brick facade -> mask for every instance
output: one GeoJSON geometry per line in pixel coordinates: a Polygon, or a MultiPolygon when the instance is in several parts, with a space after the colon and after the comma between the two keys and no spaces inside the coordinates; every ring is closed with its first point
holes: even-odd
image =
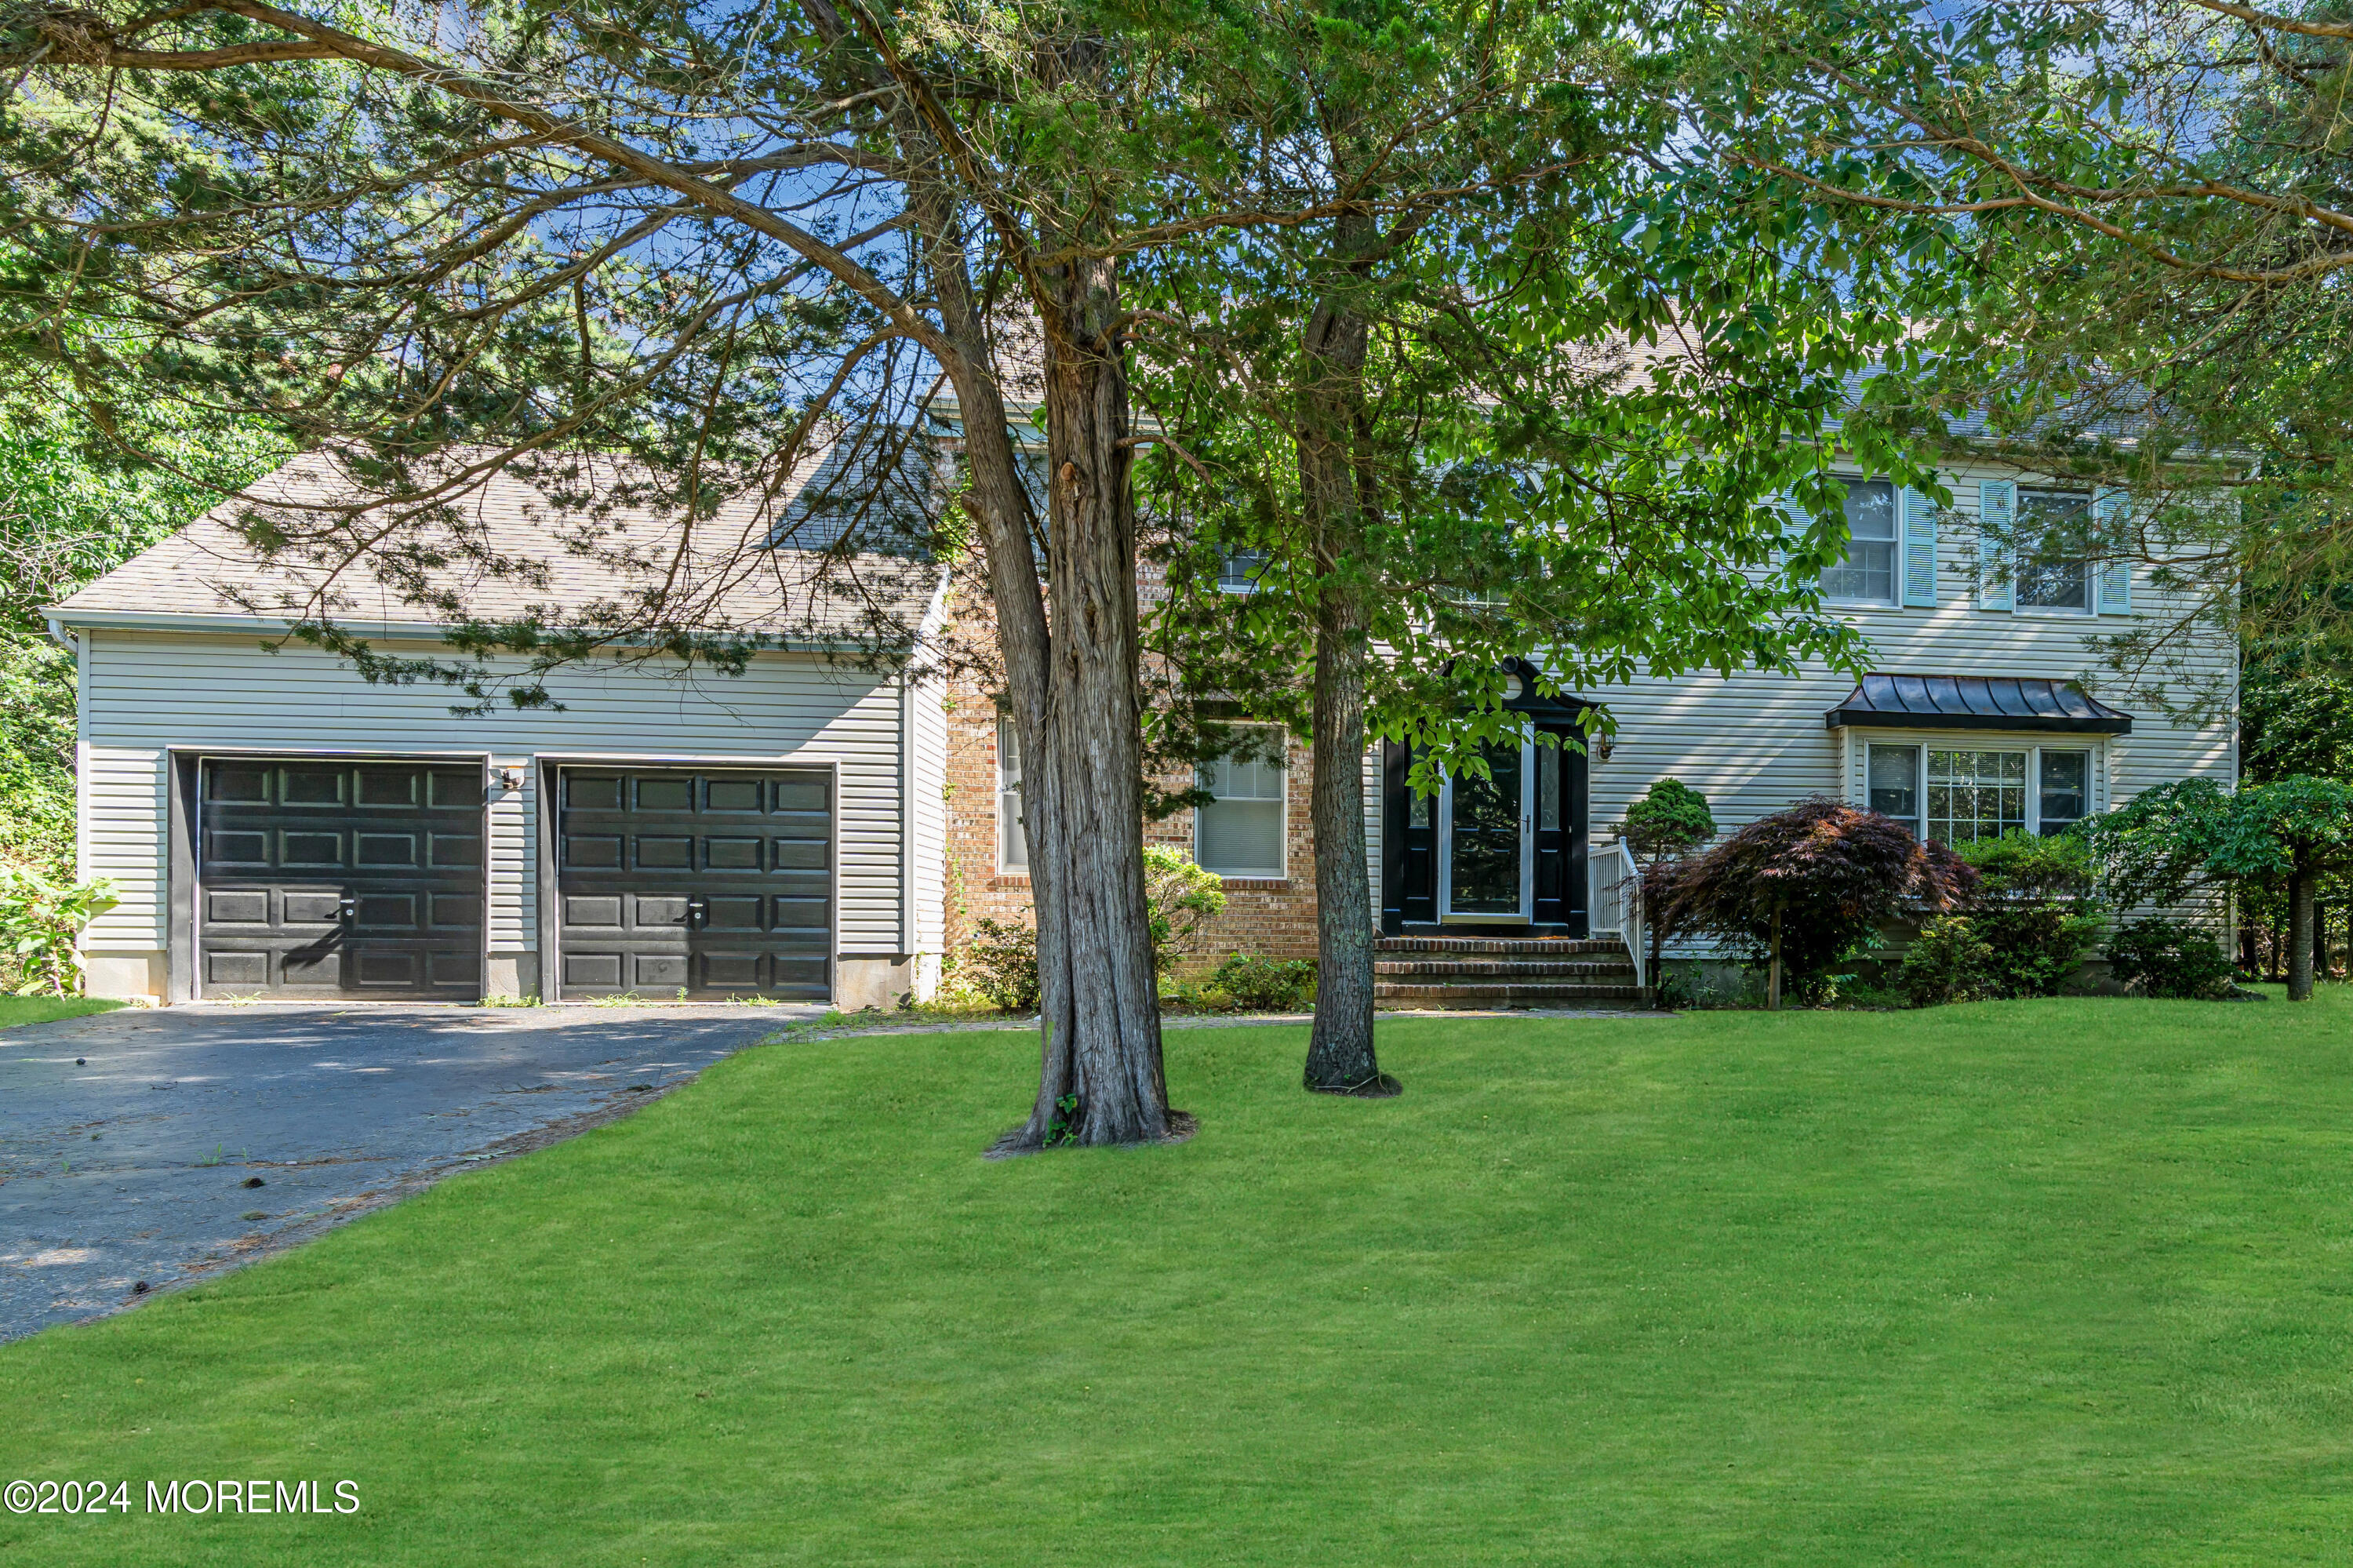
{"type": "MultiPolygon", "coordinates": [[[[1032,924],[1028,876],[1000,873],[997,814],[997,709],[993,696],[976,681],[959,681],[948,688],[946,942],[953,954],[982,918],[1032,924]]],[[[1309,749],[1293,739],[1286,747],[1285,878],[1225,878],[1227,907],[1198,941],[1196,958],[1205,965],[1238,950],[1259,956],[1313,957],[1316,950],[1314,865],[1309,796],[1312,778],[1309,749]]],[[[1145,827],[1146,842],[1193,852],[1193,812],[1187,810],[1145,827]]],[[[1185,781],[1168,779],[1162,787],[1174,789],[1185,781]]]]}

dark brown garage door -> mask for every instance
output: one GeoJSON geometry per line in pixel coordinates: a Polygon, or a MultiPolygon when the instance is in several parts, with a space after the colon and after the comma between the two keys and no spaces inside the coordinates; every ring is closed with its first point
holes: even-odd
{"type": "Polygon", "coordinates": [[[481,994],[483,778],[478,766],[288,758],[206,759],[200,782],[199,995],[475,1000],[481,994]]]}
{"type": "Polygon", "coordinates": [[[832,882],[829,776],[826,771],[565,767],[562,770],[557,865],[562,988],[565,998],[621,994],[702,998],[752,994],[795,1000],[826,1000],[831,995],[832,882]]]}

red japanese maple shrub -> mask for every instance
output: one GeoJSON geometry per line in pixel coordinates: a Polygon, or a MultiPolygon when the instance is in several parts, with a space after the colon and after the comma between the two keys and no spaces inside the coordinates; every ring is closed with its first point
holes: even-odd
{"type": "Polygon", "coordinates": [[[1778,945],[1784,991],[1802,1001],[1819,1001],[1841,962],[1862,949],[1879,927],[1905,913],[1943,913],[1966,902],[1977,887],[1978,874],[1941,843],[1923,843],[1896,820],[1819,796],[1760,820],[1673,868],[1655,910],[1669,932],[1737,942],[1758,968],[1768,965],[1778,945]]]}

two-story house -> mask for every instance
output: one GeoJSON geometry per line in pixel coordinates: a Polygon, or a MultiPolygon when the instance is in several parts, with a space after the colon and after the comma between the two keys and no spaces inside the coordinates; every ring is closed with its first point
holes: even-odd
{"type": "MultiPolygon", "coordinates": [[[[934,679],[877,675],[839,657],[875,604],[794,603],[757,573],[730,583],[739,624],[790,610],[795,634],[732,677],[617,659],[557,671],[551,705],[459,717],[440,686],[364,683],[326,652],[282,638],[303,568],[258,558],[237,529],[209,516],[50,609],[51,628],[79,656],[80,871],[112,880],[121,902],[86,935],[92,994],[168,1001],[211,998],[775,997],[883,1006],[937,986],[942,955],[980,917],[1019,918],[1028,902],[1017,749],[985,692],[934,679]]],[[[1395,941],[1393,999],[1432,1001],[1431,984],[1489,1000],[1561,1001],[1622,994],[1627,974],[1611,826],[1651,780],[1672,775],[1705,792],[1726,830],[1818,792],[1872,805],[1948,842],[2014,827],[2040,832],[2175,778],[2235,779],[2234,729],[2223,717],[2189,724],[2111,704],[2074,683],[2092,662],[2085,638],[2165,609],[2126,567],[2064,560],[2020,571],[1981,558],[1977,517],[1989,509],[2061,527],[2103,500],[1989,469],[1950,472],[1953,512],[1858,475],[1848,488],[1853,546],[1823,586],[1872,640],[1874,673],[1685,677],[1579,694],[1612,707],[1618,732],[1591,756],[1533,741],[1573,715],[1523,690],[1531,739],[1495,757],[1492,779],[1414,796],[1394,746],[1366,757],[1366,817],[1380,922],[1395,941]],[[1510,985],[1467,991],[1440,957],[1467,941],[1508,956],[1510,985]]],[[[1284,762],[1225,762],[1203,780],[1216,799],[1152,830],[1225,878],[1229,900],[1207,950],[1312,955],[1315,907],[1304,748],[1291,744],[1284,762]]],[[[628,569],[565,552],[561,508],[502,476],[470,505],[498,549],[558,563],[551,594],[582,599],[629,591],[628,569]]],[[[389,592],[341,616],[389,652],[433,652],[448,630],[389,592]]],[[[913,627],[948,613],[943,576],[909,575],[891,611],[913,627]]],[[[491,577],[449,585],[480,611],[523,609],[523,588],[491,577]]],[[[2216,646],[2211,668],[2227,678],[2235,655],[2216,646]]]]}

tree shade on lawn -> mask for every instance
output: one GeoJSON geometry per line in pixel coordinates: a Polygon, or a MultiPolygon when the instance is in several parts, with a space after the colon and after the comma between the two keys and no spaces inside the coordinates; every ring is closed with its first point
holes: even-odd
{"type": "Polygon", "coordinates": [[[1017,1033],[856,1039],[753,1051],[634,1118],[530,1159],[469,1175],[290,1255],[115,1319],[0,1349],[0,1478],[353,1478],[363,1507],[351,1518],[0,1518],[0,1561],[63,1564],[829,1563],[2266,1563],[2343,1562],[2353,1550],[2353,1355],[2342,1247],[2353,1175],[2353,997],[2334,987],[2311,1009],[2087,1000],[1985,1004],[1914,1014],[1707,1014],[1616,1021],[1428,1020],[1384,1024],[1380,1047],[1415,1093],[1370,1106],[1296,1092],[1303,1029],[1171,1032],[1170,1078],[1205,1128],[1190,1144],[990,1165],[973,1150],[1037,1047],[1017,1033]]]}

